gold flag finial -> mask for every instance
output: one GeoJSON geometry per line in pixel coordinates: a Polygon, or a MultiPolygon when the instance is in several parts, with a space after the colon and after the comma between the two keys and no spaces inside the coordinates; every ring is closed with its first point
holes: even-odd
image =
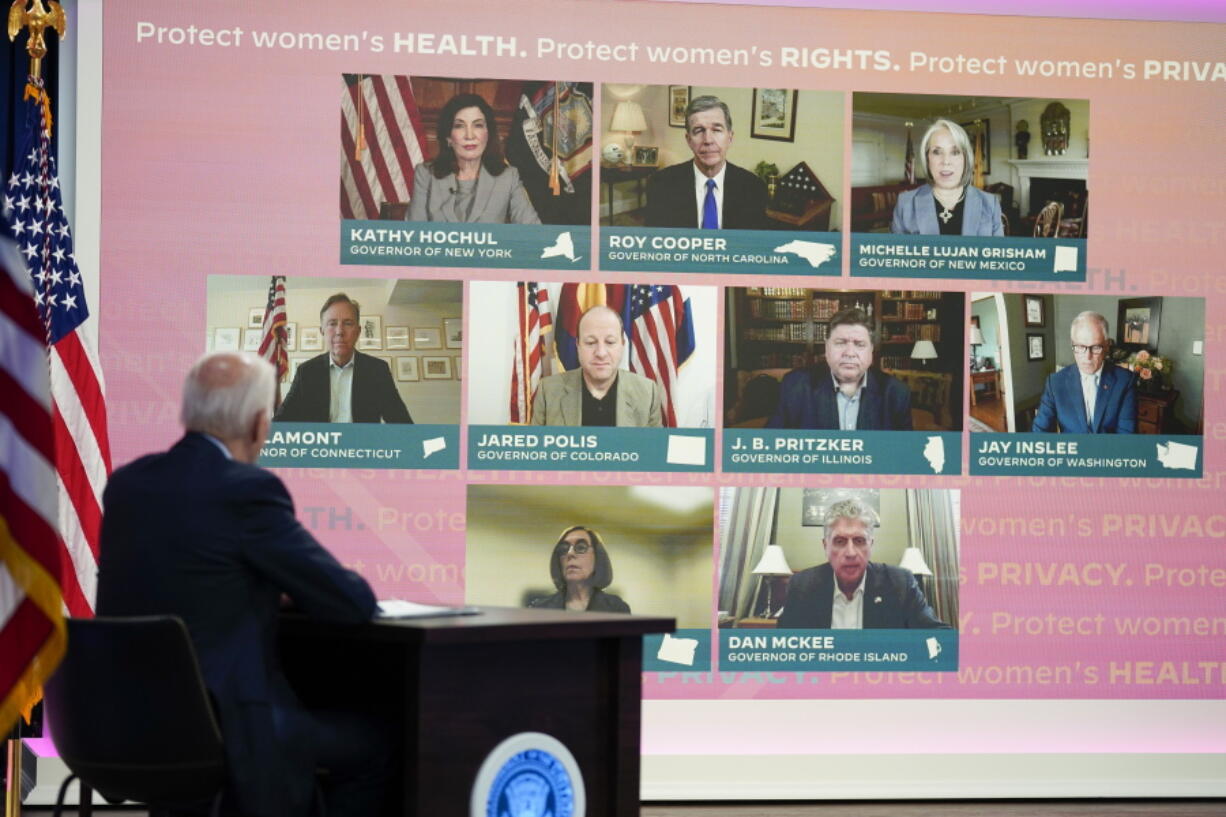
{"type": "Polygon", "coordinates": [[[30,76],[41,79],[41,61],[47,52],[44,31],[49,27],[53,29],[63,38],[66,31],[66,18],[60,3],[50,0],[49,7],[44,6],[43,0],[32,0],[27,10],[27,0],[15,0],[10,8],[8,19],[8,35],[12,42],[23,27],[30,31],[27,50],[31,57],[30,76]]]}

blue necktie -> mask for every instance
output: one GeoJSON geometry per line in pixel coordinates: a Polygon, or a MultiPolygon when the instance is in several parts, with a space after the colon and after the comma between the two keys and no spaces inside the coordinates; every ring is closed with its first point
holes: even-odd
{"type": "Polygon", "coordinates": [[[718,210],[715,195],[716,183],[714,179],[708,179],[706,183],[706,194],[703,207],[703,213],[701,229],[719,229],[718,210]]]}

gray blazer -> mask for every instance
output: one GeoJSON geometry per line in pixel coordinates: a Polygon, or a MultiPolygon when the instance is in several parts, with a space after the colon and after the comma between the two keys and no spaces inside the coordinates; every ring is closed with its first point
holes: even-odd
{"type": "Polygon", "coordinates": [[[501,174],[494,176],[482,165],[479,171],[471,214],[466,219],[457,211],[455,193],[457,181],[454,173],[439,179],[434,176],[429,163],[422,163],[415,167],[413,190],[407,217],[407,221],[420,221],[458,223],[541,224],[540,220],[520,179],[518,171],[514,166],[507,166],[501,174]]]}
{"type": "MultiPolygon", "coordinates": [[[[930,185],[925,184],[915,189],[899,194],[892,218],[891,233],[898,234],[940,235],[940,231],[937,219],[937,212],[930,185]]],[[[962,226],[962,235],[985,236],[1004,236],[999,200],[994,196],[968,184],[966,190],[962,226]]]]}
{"type": "MultiPolygon", "coordinates": [[[[583,385],[581,369],[576,369],[542,379],[534,396],[532,421],[534,425],[582,426],[583,385]]],[[[616,426],[621,427],[661,427],[664,392],[661,384],[622,368],[617,374],[617,389],[616,426]]]]}

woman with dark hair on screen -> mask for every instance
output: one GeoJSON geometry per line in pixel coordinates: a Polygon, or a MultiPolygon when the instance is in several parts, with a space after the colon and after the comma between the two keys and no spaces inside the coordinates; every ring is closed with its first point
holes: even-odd
{"type": "Polygon", "coordinates": [[[921,154],[924,158],[924,171],[929,183],[899,195],[892,219],[891,232],[897,234],[1001,236],[1004,231],[998,198],[969,184],[974,175],[974,157],[967,134],[958,124],[946,119],[938,119],[929,127],[921,143],[921,154]]]}
{"type": "Polygon", "coordinates": [[[600,612],[631,613],[630,608],[620,597],[603,591],[612,582],[613,570],[606,548],[596,531],[582,526],[573,526],[563,531],[550,556],[550,574],[558,593],[533,601],[529,606],[534,608],[559,609],[600,612]]]}
{"type": "Polygon", "coordinates": [[[433,160],[416,166],[407,220],[432,222],[540,224],[540,220],[519,177],[518,170],[504,161],[493,109],[480,95],[466,93],[454,96],[443,106],[437,122],[438,154],[433,160]]]}

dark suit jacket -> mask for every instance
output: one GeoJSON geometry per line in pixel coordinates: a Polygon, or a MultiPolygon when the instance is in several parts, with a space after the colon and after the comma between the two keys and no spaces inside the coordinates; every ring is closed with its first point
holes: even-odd
{"type": "MultiPolygon", "coordinates": [[[[412,419],[399,394],[388,365],[383,361],[355,350],[351,403],[353,421],[359,423],[413,423],[412,419]]],[[[330,397],[329,354],[325,353],[300,364],[289,392],[275,416],[274,420],[289,422],[328,422],[330,397]]]]}
{"type": "MultiPolygon", "coordinates": [[[[777,408],[767,424],[769,428],[808,429],[839,429],[839,418],[835,389],[829,367],[823,362],[807,369],[796,369],[785,375],[781,383],[777,408]]],[[[861,400],[857,421],[857,430],[913,430],[909,391],[901,381],[876,369],[869,369],[861,400]]]]}
{"type": "Polygon", "coordinates": [[[1079,369],[1075,364],[1059,370],[1048,377],[1032,427],[1032,431],[1074,433],[1136,433],[1137,404],[1134,373],[1109,363],[1104,363],[1095,405],[1093,423],[1087,423],[1084,398],[1082,393],[1079,369]]]}
{"type": "MultiPolygon", "coordinates": [[[[940,235],[936,206],[930,185],[926,184],[915,189],[899,194],[892,220],[891,233],[898,234],[940,235]]],[[[962,235],[983,236],[1002,236],[1004,232],[999,201],[994,195],[967,185],[963,209],[962,235]]]]}
{"type": "MultiPolygon", "coordinates": [[[[937,619],[924,597],[913,574],[904,568],[870,562],[867,569],[863,599],[863,629],[952,629],[949,625],[937,619]]],[[[778,620],[778,628],[817,629],[830,629],[835,581],[832,566],[827,563],[800,571],[790,578],[784,611],[778,620]]]]}
{"type": "MultiPolygon", "coordinates": [[[[593,591],[586,610],[596,612],[631,613],[630,607],[618,596],[598,589],[593,591]]],[[[560,591],[550,596],[537,599],[529,604],[529,608],[566,610],[565,603],[566,599],[565,591],[560,591]]]]}
{"type": "Polygon", "coordinates": [[[114,472],[105,488],[97,601],[98,615],[174,614],[184,619],[196,649],[205,684],[214,698],[226,745],[230,791],[243,815],[305,815],[312,799],[315,760],[310,739],[286,732],[287,714],[301,708],[280,670],[275,640],[281,593],[287,593],[304,612],[323,618],[363,622],[373,615],[376,600],[363,578],[341,566],[297,521],[291,499],[278,477],[259,467],[230,460],[206,437],[190,432],[168,452],[146,456],[114,472]]]}
{"type": "MultiPolygon", "coordinates": [[[[650,177],[647,184],[646,227],[697,228],[701,226],[697,216],[699,203],[695,188],[693,160],[664,168],[650,177]]],[[[765,214],[768,202],[766,186],[756,175],[729,162],[726,166],[723,200],[722,229],[770,229],[771,225],[765,214]]]]}

